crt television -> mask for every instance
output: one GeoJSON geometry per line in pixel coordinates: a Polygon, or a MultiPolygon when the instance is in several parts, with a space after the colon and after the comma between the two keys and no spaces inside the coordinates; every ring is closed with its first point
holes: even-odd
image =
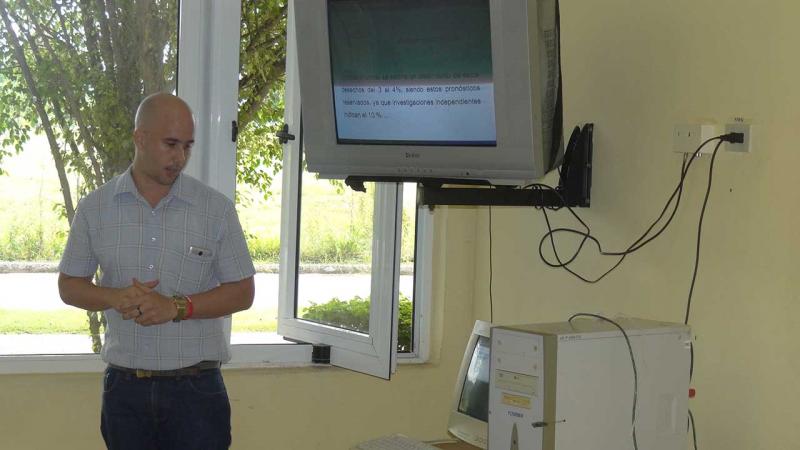
{"type": "Polygon", "coordinates": [[[452,435],[465,442],[483,449],[487,448],[490,367],[490,323],[478,320],[474,325],[470,338],[466,347],[455,386],[448,423],[448,430],[452,435]]]}
{"type": "Polygon", "coordinates": [[[496,184],[517,185],[540,177],[556,166],[563,151],[559,32],[556,0],[295,0],[294,12],[303,124],[303,138],[308,169],[326,178],[364,177],[417,180],[427,178],[488,181],[496,184]]]}

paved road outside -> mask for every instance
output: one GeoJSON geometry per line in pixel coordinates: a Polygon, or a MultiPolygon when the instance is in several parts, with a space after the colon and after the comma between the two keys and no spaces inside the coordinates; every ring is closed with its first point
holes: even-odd
{"type": "MultiPolygon", "coordinates": [[[[58,273],[10,273],[0,275],[0,292],[4,293],[0,299],[0,309],[52,310],[70,308],[60,300],[57,287],[58,273]]],[[[371,278],[369,274],[301,274],[299,281],[299,307],[305,307],[311,302],[322,303],[334,297],[344,300],[349,299],[356,295],[363,297],[369,296],[371,278]]],[[[258,309],[277,308],[279,280],[277,274],[259,273],[255,275],[256,293],[253,308],[258,309]]],[[[400,291],[410,298],[413,291],[413,275],[401,275],[400,280],[400,291]]]]}

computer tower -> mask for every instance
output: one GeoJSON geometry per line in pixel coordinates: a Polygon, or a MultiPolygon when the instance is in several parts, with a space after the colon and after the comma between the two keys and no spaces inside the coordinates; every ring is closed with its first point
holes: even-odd
{"type": "Polygon", "coordinates": [[[634,450],[632,424],[634,395],[636,399],[635,427],[638,448],[650,450],[687,450],[688,401],[691,333],[687,325],[638,319],[620,319],[614,321],[625,330],[630,342],[637,373],[635,378],[629,349],[622,332],[611,323],[597,319],[576,318],[568,322],[493,327],[491,331],[491,346],[488,450],[634,450]]]}

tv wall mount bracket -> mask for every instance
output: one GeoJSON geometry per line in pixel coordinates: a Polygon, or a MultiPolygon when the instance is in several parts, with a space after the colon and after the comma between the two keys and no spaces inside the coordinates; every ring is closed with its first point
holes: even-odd
{"type": "Polygon", "coordinates": [[[484,180],[445,179],[405,177],[372,177],[352,176],[345,178],[345,183],[356,191],[366,192],[364,182],[416,182],[418,186],[418,204],[431,206],[438,205],[486,205],[497,206],[572,207],[589,207],[592,177],[593,123],[588,123],[581,128],[575,127],[564,154],[564,158],[560,168],[559,185],[553,189],[512,186],[494,186],[484,180]],[[463,187],[472,185],[480,187],[463,187]]]}

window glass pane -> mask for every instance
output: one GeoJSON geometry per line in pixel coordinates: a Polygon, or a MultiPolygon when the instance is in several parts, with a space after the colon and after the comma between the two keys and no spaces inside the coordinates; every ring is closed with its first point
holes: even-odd
{"type": "Polygon", "coordinates": [[[179,0],[95,2],[74,0],[25,2],[6,0],[0,10],[0,170],[0,258],[0,308],[0,354],[79,353],[99,351],[103,331],[102,315],[66,306],[60,300],[57,288],[57,266],[78,199],[129,167],[134,153],[131,136],[136,106],[143,97],[157,91],[176,92],[179,0]]]}
{"type": "Polygon", "coordinates": [[[278,261],[280,246],[281,184],[281,169],[282,148],[275,135],[283,123],[284,105],[286,34],[286,2],[242,1],[241,6],[241,21],[239,65],[239,104],[236,170],[236,207],[256,268],[255,282],[256,288],[253,307],[233,315],[231,344],[250,344],[283,342],[277,334],[278,288],[278,261]]]}
{"type": "Polygon", "coordinates": [[[315,322],[364,333],[369,333],[369,313],[371,282],[371,256],[373,235],[374,183],[365,183],[366,193],[356,192],[339,181],[321,180],[312,174],[304,173],[302,178],[300,228],[300,266],[295,316],[315,322]]]}
{"type": "Polygon", "coordinates": [[[253,186],[238,182],[237,187],[237,209],[247,240],[250,252],[256,267],[255,282],[256,288],[254,302],[250,309],[233,314],[231,344],[250,344],[282,342],[283,340],[276,334],[277,326],[279,283],[279,268],[281,197],[281,177],[278,173],[273,179],[266,193],[253,186]]]}
{"type": "Polygon", "coordinates": [[[399,286],[400,295],[399,302],[398,343],[397,352],[402,353],[409,353],[415,351],[414,344],[414,307],[415,303],[414,290],[415,282],[416,220],[416,185],[412,183],[404,183],[403,188],[401,263],[401,270],[399,286]]]}

